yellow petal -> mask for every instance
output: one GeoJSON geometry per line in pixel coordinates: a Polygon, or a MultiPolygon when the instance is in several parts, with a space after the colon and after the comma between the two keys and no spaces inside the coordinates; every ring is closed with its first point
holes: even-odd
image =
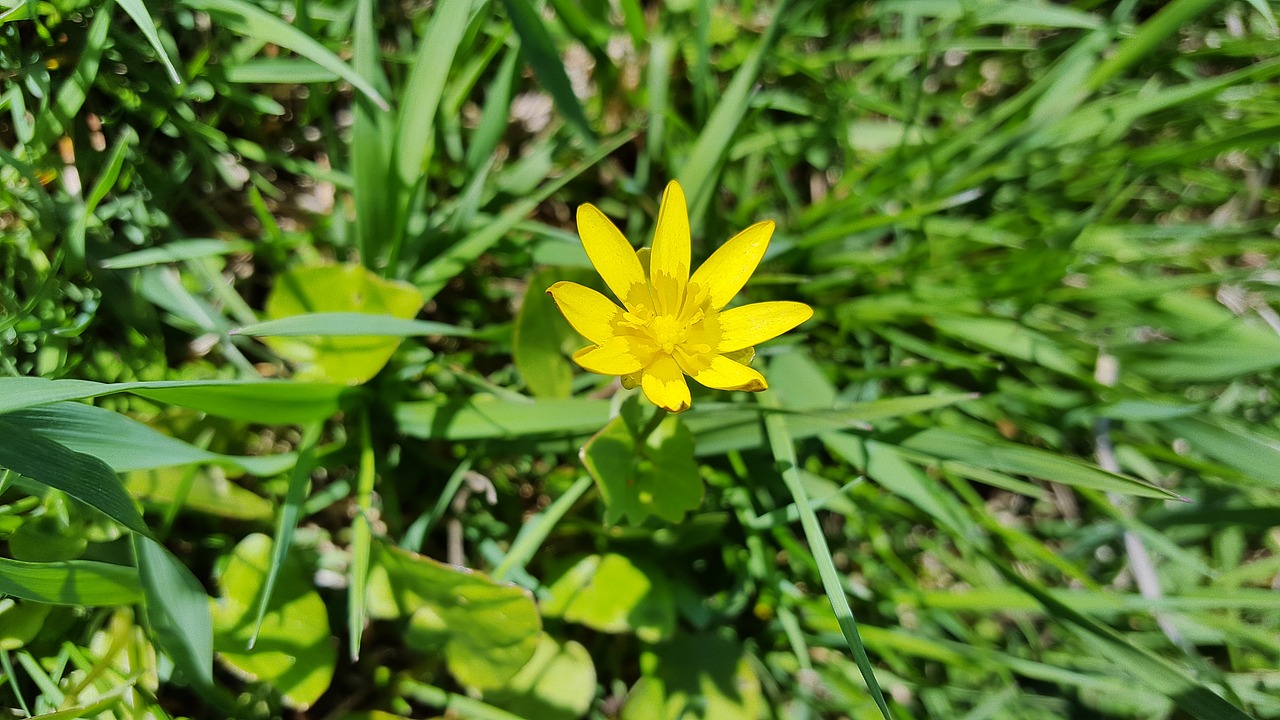
{"type": "Polygon", "coordinates": [[[736,235],[714,252],[693,275],[690,282],[708,290],[710,307],[720,309],[727,305],[740,290],[757,267],[767,248],[775,226],[772,221],[765,221],[753,225],[736,235]]]}
{"type": "Polygon", "coordinates": [[[631,245],[617,228],[599,209],[589,204],[580,205],[577,212],[577,223],[580,236],[587,254],[594,267],[617,298],[625,303],[633,293],[632,288],[637,285],[645,288],[645,275],[631,245]]]}
{"type": "Polygon", "coordinates": [[[680,367],[670,355],[662,354],[644,369],[641,380],[641,386],[648,399],[656,405],[669,411],[678,413],[688,409],[691,403],[691,396],[680,367]]]}
{"type": "Polygon", "coordinates": [[[614,336],[602,345],[586,347],[574,353],[573,360],[586,370],[599,374],[617,376],[626,375],[640,370],[649,363],[656,350],[635,336],[614,336]]]}
{"type": "Polygon", "coordinates": [[[758,344],[784,333],[811,318],[813,314],[812,308],[802,303],[789,301],[772,301],[741,306],[721,312],[718,318],[721,334],[716,350],[721,353],[728,353],[758,344]]]}
{"type": "Polygon", "coordinates": [[[673,181],[668,184],[661,201],[649,266],[650,285],[660,313],[673,314],[679,311],[690,272],[691,241],[688,213],[685,197],[679,184],[673,181]]]}
{"type": "Polygon", "coordinates": [[[767,388],[767,382],[759,372],[724,355],[704,356],[692,356],[678,350],[675,356],[682,370],[690,375],[697,382],[707,387],[724,390],[739,390],[757,392],[767,388]]]}
{"type": "Polygon", "coordinates": [[[595,290],[573,282],[563,281],[556,283],[546,291],[551,296],[562,313],[574,329],[584,337],[600,346],[615,335],[613,321],[624,312],[605,296],[595,290]]]}

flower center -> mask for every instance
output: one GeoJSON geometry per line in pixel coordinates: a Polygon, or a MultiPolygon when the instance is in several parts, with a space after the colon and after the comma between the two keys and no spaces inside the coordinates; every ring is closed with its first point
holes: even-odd
{"type": "Polygon", "coordinates": [[[650,336],[656,344],[660,346],[665,353],[671,354],[675,347],[683,342],[688,338],[689,332],[688,326],[677,318],[667,315],[659,315],[650,320],[646,328],[650,336]]]}

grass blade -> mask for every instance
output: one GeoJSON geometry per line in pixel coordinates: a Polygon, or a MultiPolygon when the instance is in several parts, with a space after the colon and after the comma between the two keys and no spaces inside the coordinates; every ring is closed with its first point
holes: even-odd
{"type": "MultiPolygon", "coordinates": [[[[786,486],[798,511],[805,536],[822,580],[823,585],[849,649],[853,654],[859,670],[884,718],[889,720],[891,716],[885,699],[858,631],[856,620],[849,605],[824,534],[803,487],[794,445],[781,414],[771,413],[764,418],[770,446],[786,486]]],[[[778,407],[777,395],[766,392],[761,398],[766,407],[778,407]]]]}
{"type": "Polygon", "coordinates": [[[785,15],[788,2],[784,0],[775,10],[773,20],[751,54],[738,70],[711,114],[694,147],[677,178],[688,195],[692,218],[700,218],[712,194],[711,189],[716,171],[726,154],[735,133],[746,112],[751,89],[780,32],[782,19],[785,15]]]}
{"type": "Polygon", "coordinates": [[[156,30],[154,21],[142,0],[116,0],[123,10],[131,17],[142,32],[149,44],[153,47],[165,68],[172,82],[176,85],[182,85],[182,80],[164,47],[156,30]]]}
{"type": "Polygon", "coordinates": [[[298,461],[291,474],[284,503],[277,523],[270,566],[261,593],[260,601],[249,646],[251,650],[255,644],[283,563],[290,547],[310,484],[310,476],[316,462],[315,447],[319,438],[323,423],[315,422],[305,427],[298,448],[298,461]]]}
{"type": "Polygon", "coordinates": [[[573,90],[557,49],[539,14],[527,0],[503,0],[513,26],[520,39],[521,52],[541,83],[550,93],[555,104],[571,129],[591,146],[596,144],[596,135],[592,130],[579,100],[573,90]]]}
{"type": "Polygon", "coordinates": [[[429,164],[433,145],[434,121],[454,57],[468,21],[471,0],[442,0],[436,6],[403,91],[403,104],[400,108],[395,145],[396,164],[401,182],[405,188],[411,188],[417,183],[429,164]]]}
{"type": "Polygon", "coordinates": [[[246,36],[260,43],[278,45],[311,60],[334,73],[349,83],[382,110],[389,110],[389,103],[373,85],[318,41],[273,14],[241,0],[184,0],[184,4],[194,9],[206,11],[215,17],[215,22],[221,27],[246,36]]]}

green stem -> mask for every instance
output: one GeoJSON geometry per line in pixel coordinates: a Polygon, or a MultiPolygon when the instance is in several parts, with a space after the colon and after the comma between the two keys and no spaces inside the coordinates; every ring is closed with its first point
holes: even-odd
{"type": "Polygon", "coordinates": [[[664,408],[659,407],[642,430],[636,436],[636,446],[638,450],[643,448],[646,444],[649,437],[665,419],[669,412],[664,408]]]}

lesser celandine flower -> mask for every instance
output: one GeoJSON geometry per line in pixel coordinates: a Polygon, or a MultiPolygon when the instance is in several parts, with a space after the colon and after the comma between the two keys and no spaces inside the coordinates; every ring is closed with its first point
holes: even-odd
{"type": "Polygon", "coordinates": [[[671,181],[664,192],[647,269],[626,238],[601,211],[589,203],[578,207],[577,226],[588,257],[622,307],[595,290],[572,282],[559,282],[547,290],[574,329],[593,344],[574,353],[575,362],[591,372],[621,377],[628,388],[638,385],[655,405],[675,413],[690,407],[690,393],[684,377],[685,373],[704,386],[726,390],[760,391],[768,387],[763,375],[748,366],[756,345],[791,329],[812,317],[812,309],[803,303],[786,301],[765,302],[724,309],[755,270],[766,249],[775,225],[770,221],[757,223],[727,241],[690,277],[691,251],[690,231],[685,196],[679,184],[671,181]]]}

